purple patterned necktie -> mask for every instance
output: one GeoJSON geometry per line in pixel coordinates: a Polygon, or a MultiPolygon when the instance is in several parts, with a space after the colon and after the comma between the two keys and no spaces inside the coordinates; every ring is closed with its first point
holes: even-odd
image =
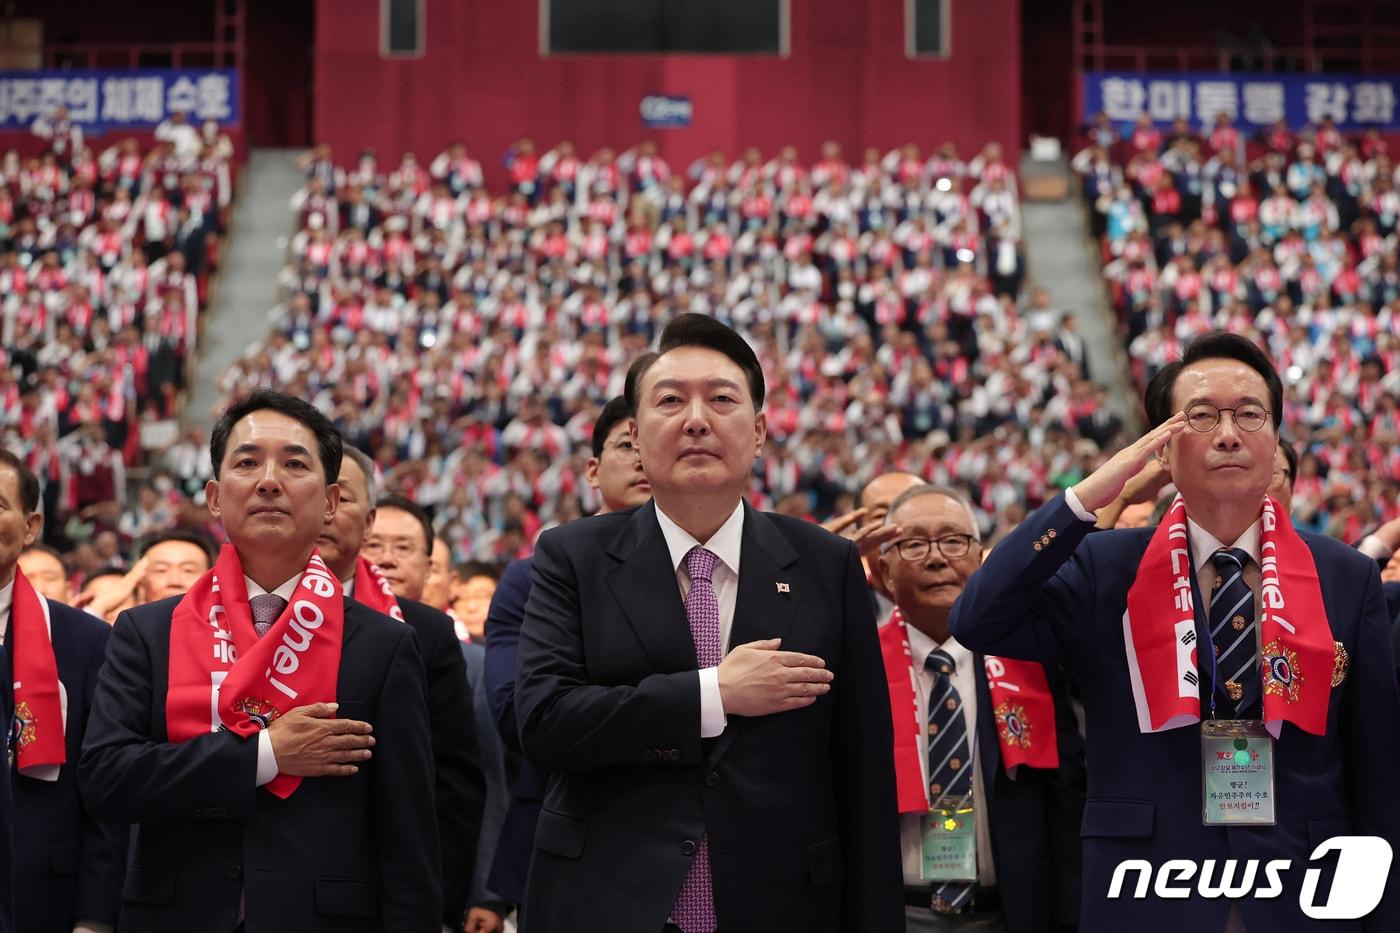
{"type": "Polygon", "coordinates": [[[281,597],[274,594],[262,594],[250,597],[249,602],[255,630],[259,638],[265,635],[280,615],[287,602],[281,597]]]}
{"type": "MultiPolygon", "coordinates": [[[[684,603],[695,647],[699,670],[717,666],[721,660],[720,616],[718,603],[712,582],[712,573],[718,561],[717,555],[697,545],[689,551],[683,561],[691,584],[684,603]]],[[[717,920],[714,905],[707,836],[702,836],[672,911],[672,919],[684,933],[715,933],[717,920]]]]}

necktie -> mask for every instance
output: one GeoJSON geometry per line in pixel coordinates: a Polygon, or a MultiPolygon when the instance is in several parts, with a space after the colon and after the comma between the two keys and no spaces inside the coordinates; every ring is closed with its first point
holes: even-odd
{"type": "MultiPolygon", "coordinates": [[[[698,669],[717,666],[721,659],[720,620],[719,607],[712,581],[712,574],[718,559],[714,553],[698,546],[687,552],[684,562],[690,581],[690,588],[685,600],[685,609],[695,646],[698,669]]],[[[672,918],[684,933],[714,933],[717,923],[714,905],[707,836],[702,836],[672,911],[672,918]]]]}
{"type": "Polygon", "coordinates": [[[1252,560],[1246,551],[1235,548],[1217,550],[1210,558],[1218,574],[1212,593],[1209,623],[1216,663],[1216,685],[1227,701],[1227,708],[1238,718],[1252,717],[1261,690],[1256,647],[1255,601],[1253,592],[1245,581],[1242,571],[1252,560]]]}
{"type": "MultiPolygon", "coordinates": [[[[957,807],[966,803],[972,794],[972,761],[965,717],[959,692],[954,683],[955,662],[947,652],[936,648],[927,658],[925,666],[933,678],[928,715],[928,753],[929,799],[933,806],[957,807]]],[[[961,907],[972,897],[974,884],[959,882],[946,882],[938,885],[933,894],[934,909],[945,912],[961,907]]]]}
{"type": "Polygon", "coordinates": [[[265,635],[280,615],[287,602],[283,598],[274,594],[264,594],[256,596],[252,596],[249,601],[255,630],[259,638],[265,635]]]}

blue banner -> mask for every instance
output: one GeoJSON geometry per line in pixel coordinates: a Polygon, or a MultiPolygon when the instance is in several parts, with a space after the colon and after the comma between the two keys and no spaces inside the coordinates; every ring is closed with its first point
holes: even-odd
{"type": "Polygon", "coordinates": [[[693,105],[690,97],[660,95],[654,94],[645,96],[641,101],[640,110],[643,126],[649,128],[685,128],[691,125],[693,117],[693,105]]]}
{"type": "Polygon", "coordinates": [[[1087,120],[1102,110],[1115,123],[1133,122],[1145,111],[1160,128],[1182,117],[1196,127],[1213,125],[1217,114],[1226,113],[1238,128],[1248,131],[1264,129],[1283,119],[1294,131],[1330,116],[1340,130],[1355,131],[1375,128],[1387,133],[1400,130],[1400,75],[1300,75],[1188,72],[1091,71],[1083,73],[1083,118],[1087,120]]]}
{"type": "Polygon", "coordinates": [[[0,71],[0,131],[26,129],[36,120],[62,105],[68,109],[70,118],[87,132],[97,134],[113,131],[151,129],[176,111],[185,112],[194,125],[211,119],[223,124],[239,124],[241,116],[237,73],[236,69],[127,69],[113,70],[0,71]]]}

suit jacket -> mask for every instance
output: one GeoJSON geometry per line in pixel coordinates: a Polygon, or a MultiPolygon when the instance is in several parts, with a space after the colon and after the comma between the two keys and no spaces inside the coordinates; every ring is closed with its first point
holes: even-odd
{"type": "Polygon", "coordinates": [[[99,818],[136,824],[124,888],[120,930],[124,933],[229,933],[246,898],[246,933],[294,930],[327,933],[440,933],[441,888],[434,797],[433,758],[421,663],[413,630],[348,599],[336,695],[340,717],[371,722],[376,740],[372,756],[354,776],[305,779],[285,801],[255,787],[258,741],[223,730],[172,745],[167,738],[165,715],[171,615],[181,596],[123,611],[116,623],[98,685],[78,774],[90,810],[99,818]]]}
{"type": "Polygon", "coordinates": [[[488,880],[493,855],[497,848],[503,819],[509,802],[509,794],[501,740],[491,716],[484,680],[485,648],[479,643],[458,641],[453,631],[454,646],[464,660],[473,698],[474,723],[479,739],[480,765],[485,777],[485,805],[482,819],[477,857],[470,881],[470,902],[477,905],[489,902],[492,908],[508,912],[495,892],[490,889],[488,880]]]}
{"type": "MultiPolygon", "coordinates": [[[[65,742],[67,760],[54,783],[20,775],[12,766],[11,775],[15,813],[15,927],[28,933],[71,933],[75,920],[82,919],[116,925],[126,858],[127,826],[96,821],[82,802],[77,775],[82,744],[111,628],[97,617],[49,600],[51,638],[59,677],[68,696],[65,742]]],[[[8,664],[5,668],[8,683],[14,680],[8,664]]],[[[13,625],[7,636],[7,647],[12,646],[13,625]]]]}
{"type": "MultiPolygon", "coordinates": [[[[499,580],[489,608],[485,629],[484,676],[491,711],[503,749],[517,756],[522,756],[516,710],[516,678],[518,646],[530,584],[533,561],[528,557],[509,563],[499,580]]],[[[534,838],[549,774],[526,761],[520,760],[508,806],[501,825],[487,886],[501,898],[518,905],[523,902],[534,838]]]]}
{"type": "Polygon", "coordinates": [[[1084,748],[1064,675],[1056,670],[1046,670],[1055,705],[1059,767],[1054,770],[1020,767],[1014,780],[1005,773],[995,716],[982,656],[978,655],[974,672],[978,700],[976,765],[981,775],[998,891],[1007,933],[1047,933],[1050,929],[1073,928],[1079,923],[1082,874],[1082,846],[1077,835],[1084,808],[1085,781],[1084,748]]]}
{"type": "MultiPolygon", "coordinates": [[[[1374,562],[1333,539],[1301,532],[1315,560],[1332,635],[1350,654],[1349,676],[1331,692],[1326,735],[1312,736],[1285,722],[1275,749],[1277,826],[1266,828],[1203,827],[1200,730],[1186,727],[1148,735],[1139,731],[1127,665],[1122,622],[1127,596],[1153,528],[1093,533],[1059,496],[1033,514],[992,551],[953,609],[954,636],[975,650],[1076,667],[1088,730],[1088,795],[1083,818],[1084,870],[1082,929],[1087,932],[1132,930],[1136,933],[1224,930],[1230,901],[1191,895],[1183,899],[1106,897],[1116,865],[1124,859],[1146,859],[1156,869],[1169,859],[1257,859],[1262,861],[1289,858],[1293,867],[1282,875],[1284,894],[1271,899],[1248,897],[1235,901],[1249,930],[1294,930],[1308,925],[1297,904],[1309,853],[1324,840],[1341,834],[1376,835],[1400,845],[1400,821],[1392,802],[1396,774],[1400,772],[1400,710],[1381,588],[1374,562]]],[[[1392,873],[1383,902],[1364,921],[1330,921],[1327,930],[1400,930],[1400,897],[1392,873]]],[[[1196,591],[1197,634],[1201,644],[1210,644],[1196,591]]],[[[1202,690],[1210,692],[1209,665],[1202,690]]]]}
{"type": "Polygon", "coordinates": [[[800,520],[745,509],[738,590],[730,645],[781,637],[783,648],[821,656],[835,676],[833,689],[807,708],[761,717],[730,716],[724,732],[711,742],[701,740],[699,679],[694,645],[654,503],[638,509],[571,522],[540,536],[520,640],[517,703],[523,749],[532,762],[553,772],[540,816],[523,911],[530,933],[588,930],[654,933],[666,922],[701,838],[707,836],[718,927],[728,933],[786,930],[892,933],[905,929],[889,703],[865,577],[854,544],[800,520]]]}
{"type": "MultiPolygon", "coordinates": [[[[13,903],[14,892],[13,877],[13,823],[14,817],[11,782],[0,781],[0,933],[10,933],[14,930],[13,903]]],[[[13,724],[12,679],[7,678],[0,685],[0,723],[5,729],[7,753],[13,724]]],[[[0,645],[0,663],[8,670],[8,654],[3,645],[0,645]]]]}
{"type": "Polygon", "coordinates": [[[457,930],[465,918],[478,857],[487,786],[473,700],[473,690],[451,619],[444,613],[425,604],[405,598],[397,598],[406,623],[414,630],[426,677],[426,697],[435,771],[435,805],[442,864],[442,922],[457,930]]]}

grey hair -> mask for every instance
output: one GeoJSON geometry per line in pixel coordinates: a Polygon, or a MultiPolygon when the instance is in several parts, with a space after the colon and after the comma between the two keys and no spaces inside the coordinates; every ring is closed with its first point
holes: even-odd
{"type": "Polygon", "coordinates": [[[375,475],[375,466],[372,460],[365,452],[354,446],[345,443],[342,454],[355,462],[365,477],[366,485],[366,501],[371,504],[377,501],[375,475]]]}
{"type": "MultiPolygon", "coordinates": [[[[926,496],[939,495],[957,501],[966,511],[971,522],[973,540],[977,543],[981,543],[980,524],[974,507],[971,501],[963,491],[953,486],[934,484],[923,484],[908,489],[901,493],[891,502],[883,522],[885,526],[895,524],[894,517],[897,511],[908,501],[926,496]]],[[[893,543],[887,543],[881,546],[882,554],[891,547],[893,543]]]]}

